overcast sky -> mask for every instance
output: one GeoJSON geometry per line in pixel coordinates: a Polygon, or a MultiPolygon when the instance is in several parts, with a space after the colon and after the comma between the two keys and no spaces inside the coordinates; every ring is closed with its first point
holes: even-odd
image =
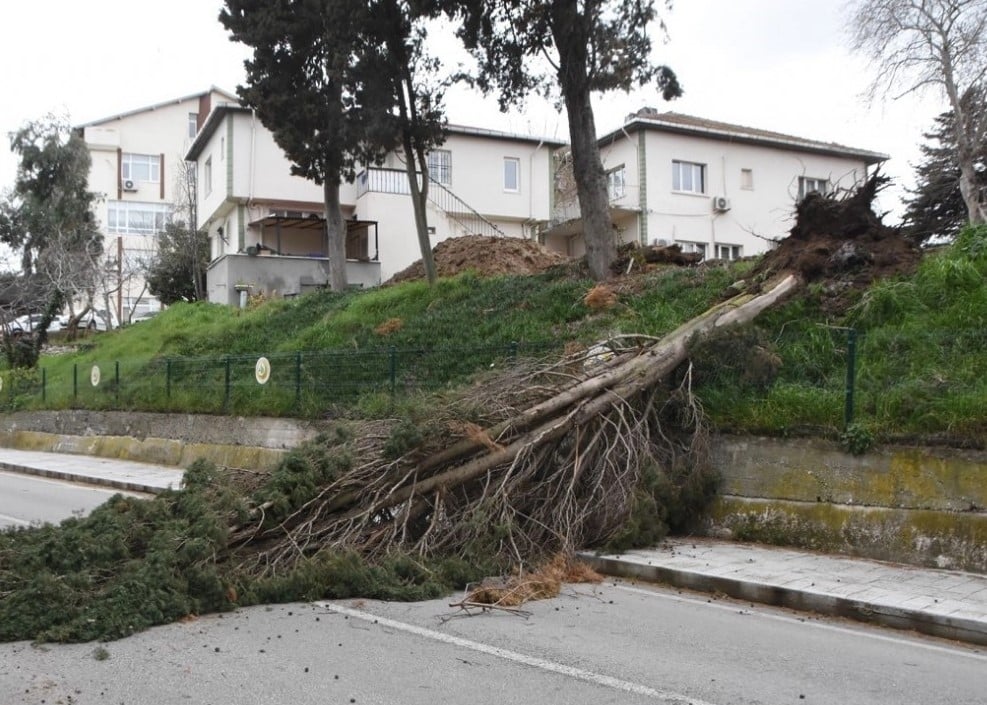
{"type": "MultiPolygon", "coordinates": [[[[669,43],[656,47],[656,59],[675,69],[686,92],[683,98],[665,105],[654,90],[610,94],[594,103],[599,132],[619,127],[626,115],[646,105],[891,154],[885,171],[899,182],[909,183],[921,136],[944,106],[936,95],[868,104],[861,96],[871,75],[864,61],[850,55],[846,45],[842,3],[807,0],[678,0],[667,17],[669,43]]],[[[211,84],[233,92],[243,79],[243,62],[249,51],[230,41],[217,19],[222,0],[32,0],[25,2],[7,0],[0,10],[0,88],[0,130],[4,135],[49,112],[65,114],[75,125],[207,89],[211,84]]],[[[454,123],[567,138],[566,122],[549,104],[532,100],[523,114],[499,115],[494,100],[484,100],[464,91],[455,91],[449,98],[448,117],[454,123]]],[[[4,144],[0,152],[0,190],[12,185],[17,163],[4,144]]],[[[898,191],[884,196],[883,208],[898,210],[898,191]]]]}

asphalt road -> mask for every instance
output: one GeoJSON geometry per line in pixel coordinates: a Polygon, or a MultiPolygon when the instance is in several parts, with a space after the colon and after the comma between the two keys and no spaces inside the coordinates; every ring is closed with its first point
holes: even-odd
{"type": "Polygon", "coordinates": [[[466,616],[447,606],[450,599],[410,604],[353,601],[254,608],[162,627],[105,645],[0,645],[0,702],[7,704],[226,704],[449,704],[492,705],[688,703],[695,705],[802,704],[983,705],[987,688],[987,653],[963,645],[648,586],[609,583],[600,587],[572,586],[557,599],[528,604],[528,618],[497,612],[466,616]]]}
{"type": "Polygon", "coordinates": [[[85,514],[101,504],[119,491],[14,473],[0,471],[0,528],[12,526],[27,526],[33,523],[56,523],[75,514],[85,514]]]}

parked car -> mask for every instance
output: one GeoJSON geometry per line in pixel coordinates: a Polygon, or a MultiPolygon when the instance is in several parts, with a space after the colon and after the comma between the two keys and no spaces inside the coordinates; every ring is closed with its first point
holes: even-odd
{"type": "MultiPolygon", "coordinates": [[[[7,324],[6,332],[11,335],[18,335],[29,334],[35,332],[41,324],[42,314],[25,314],[14,319],[7,324]]],[[[55,317],[48,325],[47,332],[51,333],[60,331],[62,327],[61,321],[55,317]]]]}
{"type": "Polygon", "coordinates": [[[149,320],[157,315],[161,311],[154,310],[147,311],[137,314],[133,315],[130,320],[130,324],[135,324],[141,322],[149,320]]]}
{"type": "MultiPolygon", "coordinates": [[[[79,321],[77,326],[77,330],[104,331],[108,330],[107,320],[112,321],[112,317],[107,314],[105,310],[88,310],[79,321]]],[[[61,326],[67,328],[69,323],[70,317],[66,315],[60,321],[61,326]]]]}

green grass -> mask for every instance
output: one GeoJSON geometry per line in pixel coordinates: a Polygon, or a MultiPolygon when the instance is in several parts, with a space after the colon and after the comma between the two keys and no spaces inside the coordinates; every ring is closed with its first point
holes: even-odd
{"type": "MultiPolygon", "coordinates": [[[[311,416],[339,413],[376,416],[392,413],[404,392],[433,391],[461,384],[477,371],[509,363],[515,355],[558,354],[568,342],[587,344],[620,333],[662,334],[709,307],[731,283],[748,275],[751,262],[692,269],[669,269],[650,274],[636,290],[621,294],[617,306],[605,311],[590,310],[582,300],[594,283],[559,268],[536,276],[482,278],[470,273],[442,280],[432,288],[421,282],[343,294],[320,292],[288,300],[271,301],[245,311],[210,304],[178,305],[140,325],[87,339],[75,354],[43,357],[46,397],[42,402],[40,375],[8,370],[0,402],[8,408],[95,408],[311,416]],[[271,381],[262,387],[253,380],[254,363],[262,354],[272,361],[271,381]],[[89,381],[93,364],[100,366],[102,382],[94,388],[89,381]],[[397,320],[386,333],[380,326],[397,320]]],[[[987,436],[983,399],[987,398],[987,354],[987,229],[965,231],[954,245],[928,255],[914,276],[875,283],[842,318],[824,314],[821,287],[763,315],[745,331],[692,350],[696,387],[716,428],[781,435],[812,433],[838,438],[843,429],[849,327],[858,330],[854,419],[881,440],[898,438],[969,444],[987,436]]]]}
{"type": "Polygon", "coordinates": [[[987,228],[965,230],[954,245],[927,255],[914,276],[876,283],[861,296],[857,304],[841,319],[826,319],[812,294],[765,314],[751,326],[749,336],[770,349],[780,361],[773,383],[759,390],[746,383],[734,367],[751,365],[749,352],[739,346],[707,364],[725,369],[726,373],[704,377],[698,391],[716,426],[742,431],[774,434],[811,433],[837,437],[843,429],[848,348],[847,326],[857,330],[854,419],[878,439],[941,442],[965,445],[982,445],[987,432],[987,279],[987,228]]]}
{"type": "Polygon", "coordinates": [[[708,306],[728,283],[740,276],[728,266],[697,270],[669,270],[649,278],[640,294],[623,296],[616,308],[600,313],[585,306],[582,299],[594,283],[560,269],[537,276],[482,278],[470,273],[442,280],[433,288],[420,281],[344,295],[320,292],[288,300],[271,301],[244,311],[204,303],[176,305],[146,323],[85,339],[75,354],[43,357],[44,399],[40,377],[20,381],[0,396],[8,408],[86,408],[316,416],[341,407],[382,410],[376,400],[395,391],[434,390],[462,382],[477,371],[508,363],[516,356],[558,354],[569,341],[588,343],[618,333],[662,334],[708,306]],[[261,387],[254,379],[254,364],[262,354],[272,362],[271,382],[261,387]],[[93,366],[99,367],[100,384],[91,385],[93,366]],[[381,324],[400,321],[385,331],[381,324]]]}

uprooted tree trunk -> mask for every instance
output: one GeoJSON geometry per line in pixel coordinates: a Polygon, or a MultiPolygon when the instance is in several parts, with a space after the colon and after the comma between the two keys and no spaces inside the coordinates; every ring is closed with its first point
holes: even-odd
{"type": "Polygon", "coordinates": [[[659,384],[686,359],[689,341],[722,326],[745,323],[793,292],[801,280],[789,274],[755,295],[743,294],[720,304],[656,341],[617,353],[595,354],[511,376],[510,372],[472,390],[468,403],[453,404],[439,433],[446,441],[427,442],[391,461],[381,451],[384,439],[360,439],[345,451],[353,454],[353,463],[311,499],[273,521],[264,519],[265,506],[255,509],[252,520],[234,530],[232,545],[242,568],[252,575],[275,575],[324,548],[350,550],[373,559],[397,547],[426,556],[475,556],[479,551],[492,558],[528,562],[551,553],[602,543],[614,536],[628,516],[640,479],[649,469],[708,463],[707,438],[701,412],[688,390],[688,375],[680,388],[670,390],[659,384]],[[458,430],[459,440],[448,441],[450,428],[458,430]]]}

